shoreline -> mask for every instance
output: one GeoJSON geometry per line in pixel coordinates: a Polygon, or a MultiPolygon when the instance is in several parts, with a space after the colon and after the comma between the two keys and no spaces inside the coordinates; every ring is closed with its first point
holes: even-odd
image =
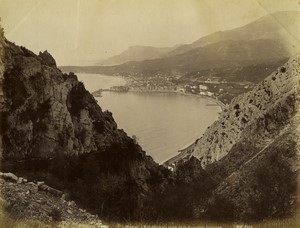
{"type": "MultiPolygon", "coordinates": [[[[214,104],[208,105],[210,104],[205,104],[208,106],[217,106],[221,109],[219,113],[223,111],[226,105],[219,100],[209,96],[197,94],[187,93],[177,91],[167,90],[142,90],[134,89],[130,88],[129,90],[125,92],[120,91],[116,91],[108,89],[104,89],[104,90],[100,89],[92,93],[92,95],[96,97],[101,97],[101,95],[99,96],[99,91],[100,93],[104,92],[125,93],[129,92],[133,93],[150,94],[155,94],[153,93],[160,94],[164,93],[167,94],[176,94],[186,96],[191,96],[204,99],[213,103],[214,104]]],[[[185,152],[179,152],[179,147],[174,153],[174,154],[160,162],[156,162],[160,165],[164,166],[168,166],[170,165],[174,162],[183,158],[187,155],[185,152]]],[[[189,146],[196,143],[194,142],[199,138],[195,138],[195,141],[192,142],[189,146]]]]}
{"type": "MultiPolygon", "coordinates": [[[[197,94],[192,94],[175,91],[170,91],[164,90],[158,91],[160,90],[155,91],[151,90],[147,91],[135,90],[130,90],[126,92],[114,91],[108,90],[102,91],[104,92],[126,93],[128,92],[135,93],[150,93],[148,94],[155,93],[160,93],[173,94],[177,94],[185,96],[193,96],[199,98],[205,99],[214,103],[215,105],[212,106],[216,106],[220,107],[221,111],[220,111],[221,113],[224,109],[226,105],[220,101],[211,97],[203,95],[197,94]]],[[[174,154],[169,157],[161,162],[156,162],[160,165],[168,167],[173,163],[177,161],[186,157],[187,153],[183,151],[179,153],[180,147],[174,154]]],[[[193,145],[198,138],[196,138],[189,146],[193,145]]]]}
{"type": "MultiPolygon", "coordinates": [[[[125,93],[129,92],[140,93],[162,93],[177,94],[185,96],[192,96],[200,98],[203,98],[208,100],[212,102],[221,108],[222,112],[223,111],[226,105],[219,100],[216,99],[209,96],[197,94],[193,94],[180,92],[176,91],[160,90],[150,90],[146,91],[136,90],[129,89],[129,91],[124,92],[108,90],[104,90],[103,92],[108,92],[125,93]]],[[[92,93],[92,95],[93,95],[100,91],[101,89],[92,93]]]]}
{"type": "MultiPolygon", "coordinates": [[[[187,93],[177,91],[169,90],[141,90],[130,88],[130,80],[126,77],[119,75],[108,75],[100,74],[94,74],[106,77],[113,77],[123,79],[125,82],[125,84],[121,86],[128,86],[129,88],[129,90],[125,92],[149,93],[171,93],[178,94],[186,96],[193,96],[207,99],[214,103],[221,108],[222,112],[223,111],[226,105],[226,104],[215,98],[209,96],[197,94],[187,93]]],[[[102,97],[98,95],[97,94],[97,93],[102,92],[106,92],[104,91],[111,92],[122,92],[120,91],[115,91],[108,89],[103,89],[101,88],[97,90],[91,92],[92,95],[96,97],[102,97]]],[[[81,73],[84,74],[93,74],[91,73],[81,73]]]]}

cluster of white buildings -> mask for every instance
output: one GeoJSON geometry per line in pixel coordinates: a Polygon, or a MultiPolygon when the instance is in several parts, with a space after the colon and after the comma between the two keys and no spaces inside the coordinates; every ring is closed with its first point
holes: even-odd
{"type": "Polygon", "coordinates": [[[199,94],[202,95],[208,96],[212,96],[215,94],[212,92],[208,91],[208,87],[205,85],[201,85],[200,83],[199,88],[199,94]]]}
{"type": "Polygon", "coordinates": [[[209,89],[207,85],[203,84],[198,84],[200,85],[186,85],[182,87],[177,87],[177,91],[181,92],[182,93],[190,93],[199,94],[205,96],[214,96],[214,93],[209,91],[209,89]]]}

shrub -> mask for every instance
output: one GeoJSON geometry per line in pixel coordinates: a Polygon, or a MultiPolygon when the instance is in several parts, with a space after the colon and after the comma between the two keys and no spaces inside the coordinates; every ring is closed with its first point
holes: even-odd
{"type": "Polygon", "coordinates": [[[226,222],[227,221],[233,221],[234,219],[234,207],[233,203],[228,200],[224,197],[220,195],[216,195],[212,197],[210,205],[208,207],[207,214],[208,218],[214,221],[226,222]]]}
{"type": "Polygon", "coordinates": [[[58,210],[60,209],[54,208],[53,208],[49,214],[49,216],[51,216],[53,220],[53,221],[58,222],[62,221],[61,211],[58,210]]]}
{"type": "Polygon", "coordinates": [[[281,67],[280,71],[283,73],[287,72],[286,71],[286,68],[285,67],[281,67]]]}
{"type": "Polygon", "coordinates": [[[84,87],[83,83],[79,83],[73,87],[68,95],[68,99],[71,106],[69,107],[68,108],[72,115],[79,116],[81,110],[85,108],[87,102],[86,101],[86,94],[87,92],[84,87]]]}

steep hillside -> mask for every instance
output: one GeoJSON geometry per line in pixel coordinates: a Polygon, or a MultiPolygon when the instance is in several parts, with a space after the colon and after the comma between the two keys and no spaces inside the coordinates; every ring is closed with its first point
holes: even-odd
{"type": "Polygon", "coordinates": [[[203,166],[216,161],[227,155],[234,145],[246,139],[248,139],[256,143],[257,148],[262,148],[270,142],[278,133],[279,129],[285,126],[296,113],[299,93],[300,68],[299,63],[299,54],[297,54],[284,65],[280,67],[263,81],[257,85],[252,90],[233,99],[231,104],[227,105],[224,110],[220,113],[219,120],[212,124],[199,139],[196,140],[192,151],[182,156],[194,156],[202,161],[203,166]]]}
{"type": "Polygon", "coordinates": [[[0,50],[5,55],[1,57],[2,64],[0,69],[4,69],[2,80],[3,97],[1,104],[1,123],[2,151],[1,170],[12,172],[30,178],[42,180],[54,187],[67,192],[79,205],[96,213],[107,219],[122,220],[130,218],[132,220],[143,218],[143,202],[152,194],[152,190],[160,181],[156,176],[164,175],[165,169],[157,165],[124,131],[119,130],[110,112],[103,112],[92,95],[88,92],[74,74],[63,74],[56,66],[55,61],[47,51],[36,55],[24,47],[20,47],[2,38],[0,50]]]}
{"type": "MultiPolygon", "coordinates": [[[[166,162],[165,165],[174,166],[176,175],[180,177],[184,176],[187,182],[183,189],[193,195],[193,199],[188,199],[182,204],[186,206],[185,212],[197,218],[227,221],[260,222],[264,221],[266,227],[299,227],[299,192],[298,184],[300,180],[299,151],[299,123],[300,119],[299,106],[300,55],[298,54],[259,84],[251,91],[235,98],[220,115],[219,120],[209,127],[202,137],[197,139],[192,149],[166,162]],[[195,175],[186,174],[187,170],[192,173],[200,169],[199,165],[205,169],[201,171],[202,178],[200,184],[195,175]],[[198,163],[194,162],[196,156],[198,163]]],[[[181,184],[174,188],[180,188],[181,184]]]]}
{"type": "Polygon", "coordinates": [[[198,79],[205,80],[208,76],[213,78],[217,78],[224,79],[229,82],[251,82],[256,84],[269,75],[274,71],[280,66],[287,62],[288,58],[283,58],[283,59],[276,61],[268,63],[259,63],[250,65],[242,66],[221,67],[219,68],[199,70],[190,72],[178,79],[178,82],[185,82],[194,81],[198,79]]]}
{"type": "Polygon", "coordinates": [[[210,44],[204,47],[197,48],[182,54],[166,58],[146,61],[141,63],[132,63],[128,64],[130,68],[133,67],[132,71],[141,71],[142,74],[156,70],[164,72],[167,72],[175,69],[184,72],[188,72],[215,68],[239,66],[253,65],[254,64],[275,62],[289,56],[290,54],[285,47],[284,43],[278,40],[274,40],[258,39],[260,40],[242,41],[235,41],[231,40],[221,41],[217,43],[210,44]]]}
{"type": "Polygon", "coordinates": [[[279,128],[284,127],[295,114],[297,110],[296,104],[299,94],[299,81],[300,79],[299,53],[285,64],[256,86],[252,91],[234,98],[231,103],[220,115],[218,120],[198,139],[193,152],[190,154],[202,160],[204,166],[212,162],[219,160],[227,154],[235,144],[244,139],[250,139],[256,142],[257,148],[262,148],[273,139],[279,128]]]}
{"type": "Polygon", "coordinates": [[[112,144],[112,139],[121,139],[127,136],[118,130],[111,114],[107,112],[103,113],[92,96],[85,89],[82,83],[78,82],[76,76],[72,74],[68,75],[62,74],[58,68],[56,68],[54,59],[47,52],[41,53],[37,56],[26,49],[7,42],[5,55],[6,67],[4,74],[3,87],[5,102],[3,109],[4,147],[7,152],[3,154],[5,159],[15,159],[46,158],[53,157],[57,150],[63,150],[65,154],[79,154],[88,153],[99,149],[103,150],[112,144]]]}
{"type": "Polygon", "coordinates": [[[210,164],[203,169],[199,160],[193,157],[185,161],[182,160],[178,162],[174,174],[174,182],[168,186],[166,191],[159,195],[159,209],[166,217],[176,221],[179,218],[186,221],[200,222],[202,226],[211,222],[225,222],[229,224],[234,221],[239,224],[247,224],[256,227],[299,227],[299,220],[300,210],[299,191],[298,184],[300,180],[299,153],[299,133],[296,128],[299,122],[299,115],[293,118],[274,138],[275,139],[262,149],[256,148],[256,141],[251,141],[246,139],[236,144],[227,155],[218,161],[210,164]]]}
{"type": "Polygon", "coordinates": [[[223,179],[213,191],[212,198],[226,198],[228,203],[233,207],[234,220],[253,221],[259,221],[269,219],[278,219],[294,217],[299,219],[299,205],[300,207],[298,182],[300,181],[299,168],[299,149],[297,145],[299,142],[299,133],[295,127],[299,122],[299,115],[296,124],[294,123],[286,128],[286,132],[277,137],[267,146],[261,150],[255,149],[256,155],[252,156],[248,155],[247,143],[243,143],[244,150],[234,148],[230,153],[226,161],[222,159],[211,167],[208,166],[207,171],[217,178],[214,174],[218,173],[218,178],[223,169],[223,179]],[[235,160],[234,163],[228,159],[235,160]],[[240,162],[240,166],[236,165],[240,162]],[[243,158],[245,160],[242,164],[243,158]]]}

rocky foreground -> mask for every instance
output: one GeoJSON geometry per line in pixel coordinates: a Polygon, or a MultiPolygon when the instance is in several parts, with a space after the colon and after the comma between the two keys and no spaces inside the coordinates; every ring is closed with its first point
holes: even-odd
{"type": "Polygon", "coordinates": [[[19,177],[11,173],[0,173],[1,199],[1,206],[6,212],[1,211],[0,221],[1,227],[20,227],[36,225],[46,227],[53,227],[54,224],[57,227],[106,227],[98,217],[97,215],[93,215],[78,207],[74,201],[67,199],[67,196],[60,191],[48,186],[43,182],[35,182],[29,181],[25,178],[19,177]]]}

